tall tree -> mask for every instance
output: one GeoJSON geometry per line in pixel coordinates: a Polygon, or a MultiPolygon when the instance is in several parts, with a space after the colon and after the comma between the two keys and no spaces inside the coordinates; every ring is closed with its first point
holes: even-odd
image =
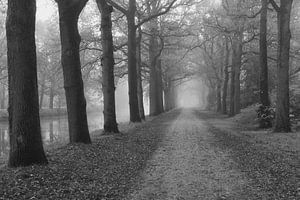
{"type": "Polygon", "coordinates": [[[229,70],[228,72],[229,66],[229,50],[228,39],[226,35],[224,41],[225,39],[224,62],[224,73],[223,71],[224,76],[223,80],[222,95],[222,112],[223,114],[227,114],[227,98],[229,75],[229,70]]]}
{"type": "Polygon", "coordinates": [[[269,0],[277,12],[278,24],[278,45],[277,64],[277,80],[278,80],[277,84],[276,105],[275,127],[274,130],[276,132],[290,132],[291,128],[289,114],[289,109],[290,105],[289,98],[289,68],[290,46],[291,33],[290,28],[290,19],[293,0],[280,0],[280,6],[278,6],[274,0],[269,0]]]}
{"type": "Polygon", "coordinates": [[[129,100],[130,122],[140,122],[141,120],[139,110],[137,90],[137,70],[136,65],[137,61],[136,54],[137,56],[136,49],[137,51],[136,42],[136,31],[138,27],[147,22],[155,18],[168,12],[177,0],[172,0],[162,11],[153,15],[148,16],[142,19],[136,25],[136,18],[135,18],[137,10],[136,4],[136,0],[129,0],[127,8],[124,7],[112,0],[106,1],[115,8],[117,9],[125,15],[127,20],[128,38],[127,44],[128,46],[128,80],[129,96],[129,100]]]}
{"type": "Polygon", "coordinates": [[[231,116],[231,117],[235,115],[235,98],[234,100],[235,94],[235,80],[236,74],[235,76],[236,71],[234,65],[234,57],[236,57],[236,43],[234,42],[233,41],[231,45],[232,49],[232,55],[230,71],[230,99],[229,116],[231,116]]]}
{"type": "Polygon", "coordinates": [[[68,117],[69,130],[70,142],[73,143],[79,142],[86,143],[91,143],[88,127],[86,109],[86,100],[84,95],[84,91],[81,68],[79,49],[81,38],[79,34],[78,27],[78,19],[81,12],[88,0],[56,0],[58,5],[59,13],[59,17],[60,33],[62,50],[61,55],[61,59],[63,71],[64,79],[64,85],[66,97],[68,117]]]}
{"type": "Polygon", "coordinates": [[[138,29],[137,46],[137,82],[138,98],[139,110],[140,116],[142,120],[145,120],[145,115],[143,99],[143,92],[142,75],[142,59],[141,54],[142,44],[141,46],[142,38],[142,30],[140,26],[138,29]]]}
{"type": "Polygon", "coordinates": [[[101,37],[103,53],[101,61],[102,61],[102,86],[104,101],[104,132],[112,132],[117,133],[119,132],[116,120],[115,103],[115,96],[114,73],[114,65],[113,46],[112,27],[111,14],[113,10],[113,7],[107,4],[106,0],[96,0],[99,9],[101,13],[101,37]]]}
{"type": "Polygon", "coordinates": [[[270,104],[268,86],[268,76],[267,45],[267,18],[268,0],[261,0],[261,5],[262,5],[260,17],[260,40],[259,44],[260,52],[260,100],[261,106],[259,112],[260,117],[258,118],[260,119],[259,124],[260,128],[269,128],[272,126],[271,119],[269,116],[270,114],[269,108],[270,104]]]}
{"type": "Polygon", "coordinates": [[[150,24],[149,49],[149,65],[150,69],[149,86],[149,104],[150,108],[149,109],[150,115],[157,115],[163,112],[163,103],[160,97],[162,92],[161,87],[162,89],[161,79],[162,79],[160,71],[161,71],[161,62],[159,58],[161,53],[161,50],[159,50],[158,37],[158,23],[157,19],[153,19],[150,24]]]}
{"type": "Polygon", "coordinates": [[[34,164],[46,164],[47,160],[43,149],[40,124],[37,78],[36,53],[35,38],[35,24],[36,2],[35,0],[28,0],[24,1],[14,0],[8,0],[7,20],[6,24],[7,44],[8,67],[9,103],[9,107],[8,109],[9,115],[10,152],[8,165],[12,167],[24,166],[34,164]]]}
{"type": "Polygon", "coordinates": [[[234,104],[234,114],[236,114],[240,113],[241,106],[240,99],[240,95],[241,91],[240,86],[241,81],[240,78],[242,63],[243,44],[243,27],[241,26],[239,26],[237,30],[236,36],[234,36],[237,44],[236,44],[235,54],[234,60],[232,64],[235,71],[235,81],[234,104]]]}

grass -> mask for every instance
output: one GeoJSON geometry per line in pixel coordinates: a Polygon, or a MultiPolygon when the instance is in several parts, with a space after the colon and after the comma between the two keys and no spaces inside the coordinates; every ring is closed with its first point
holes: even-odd
{"type": "Polygon", "coordinates": [[[215,134],[216,144],[220,147],[231,152],[232,159],[237,163],[240,170],[246,173],[248,177],[254,181],[267,195],[269,199],[280,199],[284,200],[291,199],[300,199],[300,132],[284,133],[273,133],[271,129],[257,129],[257,125],[254,105],[245,109],[239,114],[231,118],[221,115],[210,113],[199,113],[201,118],[207,118],[211,131],[215,134]]]}

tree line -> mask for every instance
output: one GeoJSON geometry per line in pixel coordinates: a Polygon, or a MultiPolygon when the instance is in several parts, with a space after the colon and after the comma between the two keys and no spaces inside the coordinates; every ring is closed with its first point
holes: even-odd
{"type": "MultiPolygon", "coordinates": [[[[201,0],[170,0],[166,1],[150,0],[121,2],[112,0],[98,0],[94,1],[100,15],[90,12],[82,22],[82,12],[87,6],[88,0],[55,0],[58,11],[58,21],[50,21],[54,28],[57,24],[59,31],[49,26],[49,30],[60,39],[60,43],[48,36],[42,39],[41,44],[50,43],[39,49],[40,41],[35,39],[36,25],[36,0],[22,2],[15,0],[8,0],[6,25],[8,80],[8,100],[10,147],[9,166],[14,167],[35,164],[46,164],[47,160],[43,148],[40,129],[39,107],[43,105],[44,94],[48,92],[51,103],[56,95],[60,97],[65,93],[65,103],[67,108],[70,143],[91,143],[87,121],[86,100],[87,84],[103,92],[104,133],[119,133],[116,117],[115,93],[116,83],[121,77],[128,76],[130,122],[140,122],[145,119],[144,98],[149,97],[149,115],[156,115],[177,107],[177,86],[191,79],[201,79],[208,89],[206,102],[207,108],[231,116],[238,114],[242,108],[257,102],[261,105],[258,111],[261,129],[273,126],[275,131],[290,131],[290,95],[295,96],[289,84],[298,86],[290,77],[298,77],[299,47],[294,39],[291,46],[290,24],[300,17],[292,8],[299,5],[290,0],[285,1],[261,0],[242,1],[236,0],[209,1],[201,0]],[[274,125],[271,116],[272,101],[276,103],[274,125]],[[94,17],[101,23],[91,27],[94,17]],[[59,89],[54,88],[64,88],[64,93],[59,89]],[[278,68],[275,74],[275,64],[278,68]]],[[[291,31],[297,34],[297,29],[291,31]]]]}

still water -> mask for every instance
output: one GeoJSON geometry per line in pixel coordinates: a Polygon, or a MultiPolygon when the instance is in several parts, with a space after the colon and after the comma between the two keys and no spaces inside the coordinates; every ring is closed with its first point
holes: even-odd
{"type": "MultiPolygon", "coordinates": [[[[68,125],[67,116],[59,116],[57,117],[51,117],[41,118],[41,125],[42,137],[44,145],[44,146],[53,143],[57,142],[62,143],[68,143],[68,125]]],[[[0,123],[0,161],[2,157],[3,158],[7,157],[9,150],[9,145],[8,126],[8,122],[4,121],[3,121],[1,122],[0,123]]],[[[100,113],[96,113],[88,114],[88,119],[89,131],[91,132],[103,128],[103,116],[102,112],[98,112],[100,113]]],[[[123,122],[127,120],[128,120],[128,116],[118,116],[118,122],[123,122]]]]}

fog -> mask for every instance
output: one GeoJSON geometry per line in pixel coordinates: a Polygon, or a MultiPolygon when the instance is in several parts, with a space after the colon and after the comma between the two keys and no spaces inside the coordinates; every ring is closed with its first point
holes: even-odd
{"type": "Polygon", "coordinates": [[[206,107],[206,99],[208,92],[208,90],[203,81],[198,77],[190,80],[186,81],[181,84],[177,86],[177,103],[178,107],[182,107],[186,108],[195,107],[203,109],[206,107]]]}
{"type": "MultiPolygon", "coordinates": [[[[128,83],[127,76],[123,77],[124,78],[119,79],[118,83],[116,86],[115,96],[116,100],[116,111],[117,121],[124,121],[125,117],[129,122],[129,102],[128,87],[128,83]]],[[[149,108],[148,99],[149,98],[145,97],[149,95],[144,95],[144,109],[146,116],[149,112],[149,108]]]]}

